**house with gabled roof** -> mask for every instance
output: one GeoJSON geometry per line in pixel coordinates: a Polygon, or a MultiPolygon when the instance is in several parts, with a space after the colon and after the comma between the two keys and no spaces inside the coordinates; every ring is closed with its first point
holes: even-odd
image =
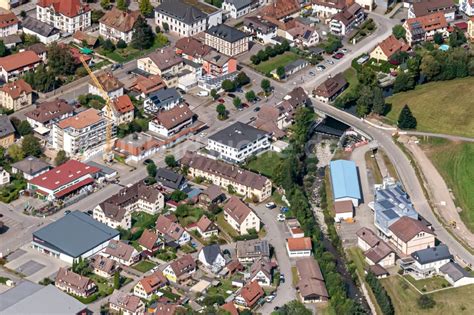
{"type": "Polygon", "coordinates": [[[134,117],[134,112],[135,108],[130,98],[127,94],[126,94],[113,98],[110,103],[111,106],[103,106],[102,110],[105,116],[113,121],[117,125],[129,123],[133,121],[134,117]]]}
{"type": "Polygon", "coordinates": [[[224,257],[218,244],[213,244],[204,247],[199,251],[198,255],[198,259],[203,265],[207,269],[213,272],[213,273],[217,273],[226,265],[226,261],[224,257]]]}
{"type": "Polygon", "coordinates": [[[196,264],[195,260],[191,255],[187,254],[175,260],[168,265],[163,271],[164,276],[170,281],[176,283],[186,279],[190,277],[192,273],[196,272],[196,264]]]}
{"type": "Polygon", "coordinates": [[[115,240],[111,240],[105,249],[102,253],[105,257],[109,258],[116,261],[122,265],[129,266],[137,262],[140,258],[140,253],[132,246],[121,241],[115,240]]]}
{"type": "Polygon", "coordinates": [[[415,251],[435,246],[435,233],[421,221],[407,216],[403,216],[388,227],[391,234],[390,241],[402,254],[408,255],[415,251]]]}
{"type": "Polygon", "coordinates": [[[79,30],[85,30],[91,26],[91,10],[88,4],[84,4],[79,0],[38,0],[36,7],[36,18],[41,21],[54,26],[63,32],[71,35],[79,30]]]}
{"type": "Polygon", "coordinates": [[[143,250],[142,254],[153,255],[157,250],[162,249],[164,248],[164,244],[156,231],[149,229],[145,229],[142,234],[140,238],[138,239],[138,243],[143,250]]]}
{"type": "Polygon", "coordinates": [[[66,268],[60,268],[56,276],[55,281],[55,286],[64,292],[76,295],[85,298],[93,294],[97,289],[97,285],[89,278],[85,276],[80,275],[66,268]]]}
{"type": "Polygon", "coordinates": [[[140,15],[140,11],[123,11],[113,6],[112,9],[107,11],[103,17],[99,21],[99,34],[103,37],[107,39],[111,39],[115,41],[122,40],[127,43],[131,42],[134,30],[134,26],[138,19],[140,15]]]}
{"type": "Polygon", "coordinates": [[[132,295],[117,290],[109,297],[109,308],[112,310],[117,312],[121,314],[134,315],[140,315],[145,313],[145,304],[139,297],[132,295]]]}
{"type": "MultiPolygon", "coordinates": [[[[124,84],[116,77],[115,77],[113,73],[109,71],[105,71],[95,76],[103,89],[111,99],[124,95],[124,84]]],[[[98,95],[98,96],[102,97],[102,91],[98,88],[93,80],[90,80],[88,89],[90,94],[98,95]]]]}
{"type": "Polygon", "coordinates": [[[150,299],[152,295],[157,294],[158,290],[166,285],[168,281],[161,271],[157,270],[150,275],[145,277],[138,281],[138,283],[134,286],[133,291],[134,295],[144,299],[150,299]]]}
{"type": "Polygon", "coordinates": [[[256,281],[262,286],[271,286],[273,277],[272,275],[272,271],[274,267],[273,263],[266,257],[262,257],[253,263],[250,268],[250,281],[256,281]]]}
{"type": "Polygon", "coordinates": [[[239,294],[235,297],[234,302],[241,307],[246,308],[253,308],[257,303],[265,294],[263,288],[259,285],[257,281],[251,281],[242,288],[239,294]]]}
{"type": "Polygon", "coordinates": [[[3,85],[0,89],[0,105],[4,108],[9,109],[15,111],[19,110],[32,104],[32,97],[33,91],[31,86],[27,82],[22,79],[20,79],[13,82],[7,83],[3,85]]]}
{"type": "Polygon", "coordinates": [[[164,215],[160,215],[156,222],[156,229],[160,235],[162,235],[167,241],[171,241],[175,242],[180,245],[183,245],[189,242],[191,238],[188,232],[179,224],[174,216],[164,215]]]}
{"type": "Polygon", "coordinates": [[[90,259],[90,265],[92,268],[92,272],[97,275],[104,278],[111,278],[115,273],[116,272],[120,270],[119,263],[114,260],[99,254],[94,256],[90,259]]]}
{"type": "Polygon", "coordinates": [[[372,58],[378,61],[382,60],[383,61],[388,61],[396,54],[400,52],[406,52],[411,49],[409,45],[405,43],[402,39],[397,39],[394,35],[390,35],[376,46],[370,54],[370,58],[372,58]]]}
{"type": "Polygon", "coordinates": [[[260,229],[260,219],[255,213],[252,209],[236,196],[232,196],[224,205],[224,219],[241,235],[249,234],[249,230],[255,230],[257,233],[260,229]]]}

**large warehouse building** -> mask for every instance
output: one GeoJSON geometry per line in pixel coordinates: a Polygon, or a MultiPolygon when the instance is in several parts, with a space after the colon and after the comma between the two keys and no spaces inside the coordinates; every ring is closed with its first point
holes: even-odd
{"type": "Polygon", "coordinates": [[[119,232],[95,220],[91,216],[79,211],[75,211],[66,215],[54,222],[33,233],[32,247],[41,252],[55,257],[72,264],[74,260],[83,259],[90,257],[106,248],[110,240],[119,240],[119,232]]]}
{"type": "Polygon", "coordinates": [[[331,181],[334,200],[336,202],[338,201],[349,200],[353,203],[354,207],[358,206],[361,199],[361,193],[356,165],[353,161],[342,160],[330,161],[330,167],[331,181]]]}

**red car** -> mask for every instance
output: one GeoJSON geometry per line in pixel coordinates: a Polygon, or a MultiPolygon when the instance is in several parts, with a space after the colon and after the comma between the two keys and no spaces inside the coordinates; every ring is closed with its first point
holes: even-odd
{"type": "Polygon", "coordinates": [[[338,60],[344,57],[344,54],[342,53],[337,53],[333,55],[332,58],[338,60]]]}
{"type": "Polygon", "coordinates": [[[218,99],[218,102],[222,104],[223,103],[225,103],[225,100],[221,98],[222,99],[218,99]]]}
{"type": "Polygon", "coordinates": [[[250,106],[246,103],[242,103],[242,105],[241,103],[242,107],[247,108],[250,106]]]}

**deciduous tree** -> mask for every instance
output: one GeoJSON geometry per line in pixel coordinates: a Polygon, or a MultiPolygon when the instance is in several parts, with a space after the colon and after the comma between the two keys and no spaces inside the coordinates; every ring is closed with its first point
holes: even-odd
{"type": "Polygon", "coordinates": [[[25,156],[32,156],[39,157],[42,153],[42,147],[40,143],[38,138],[37,138],[32,135],[27,135],[23,138],[22,145],[22,150],[25,156]]]}
{"type": "Polygon", "coordinates": [[[392,34],[396,37],[394,38],[400,39],[405,38],[406,32],[405,28],[401,25],[395,25],[392,29],[392,34]]]}
{"type": "Polygon", "coordinates": [[[64,163],[69,160],[69,158],[64,150],[59,150],[58,153],[57,153],[54,161],[56,166],[58,166],[64,163]]]}
{"type": "Polygon", "coordinates": [[[150,0],[140,0],[139,5],[140,13],[146,17],[147,17],[151,16],[153,12],[153,7],[150,2],[150,0]]]}
{"type": "Polygon", "coordinates": [[[143,17],[139,16],[134,26],[134,32],[132,38],[131,44],[133,48],[141,50],[150,48],[154,44],[155,35],[145,19],[143,17]]]}

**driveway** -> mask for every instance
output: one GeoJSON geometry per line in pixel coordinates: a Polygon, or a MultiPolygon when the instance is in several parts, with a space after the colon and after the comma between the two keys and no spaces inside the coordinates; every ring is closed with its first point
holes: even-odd
{"type": "Polygon", "coordinates": [[[285,241],[290,235],[286,230],[285,223],[276,221],[276,217],[279,212],[277,209],[270,210],[265,207],[263,203],[254,207],[253,208],[263,223],[267,233],[265,237],[271,244],[274,249],[274,253],[278,262],[280,273],[285,275],[285,282],[280,284],[280,285],[277,289],[277,293],[276,297],[272,302],[264,304],[258,311],[264,314],[269,314],[273,311],[275,306],[279,306],[280,307],[296,298],[296,291],[292,284],[291,261],[287,254],[285,241]]]}

